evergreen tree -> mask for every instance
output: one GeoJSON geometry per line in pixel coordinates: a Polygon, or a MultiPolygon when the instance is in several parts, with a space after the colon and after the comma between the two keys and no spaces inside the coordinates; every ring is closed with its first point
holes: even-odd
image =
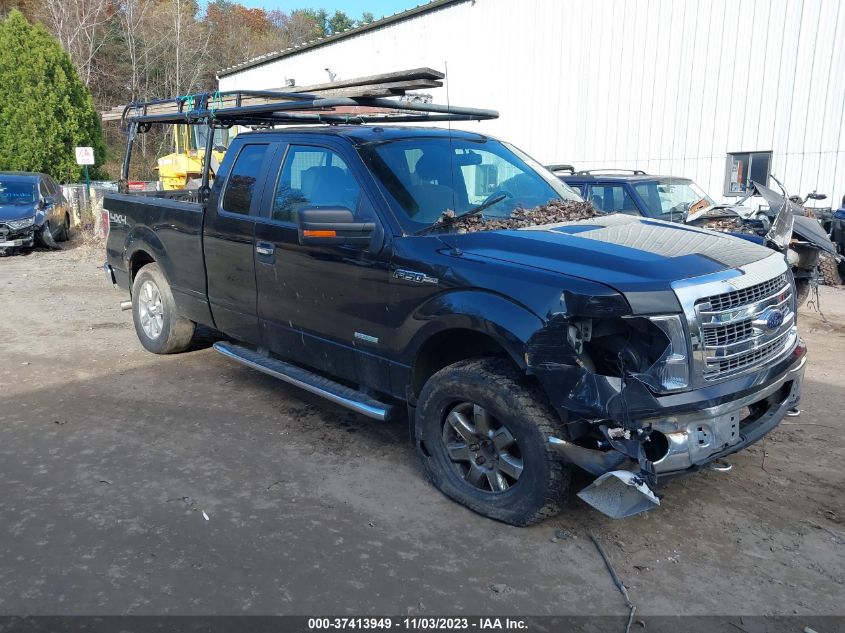
{"type": "MultiPolygon", "coordinates": [[[[13,10],[0,24],[0,170],[44,171],[60,181],[75,181],[81,179],[82,169],[75,161],[74,146],[90,146],[94,148],[97,164],[102,164],[106,158],[100,122],[90,93],[80,80],[68,55],[42,25],[31,25],[19,10],[13,10]]],[[[93,177],[103,177],[95,167],[93,177]]]]}

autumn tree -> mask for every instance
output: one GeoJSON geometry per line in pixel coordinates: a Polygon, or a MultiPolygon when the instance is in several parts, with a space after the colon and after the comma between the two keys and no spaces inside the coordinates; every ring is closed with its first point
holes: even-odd
{"type": "Polygon", "coordinates": [[[102,164],[105,154],[100,124],[90,93],[82,82],[69,56],[43,26],[30,24],[19,10],[12,10],[0,25],[0,121],[0,169],[45,172],[62,181],[79,180],[82,170],[75,162],[74,146],[94,146],[97,164],[102,164]]]}
{"type": "Polygon", "coordinates": [[[38,4],[35,14],[61,43],[62,47],[70,56],[80,76],[87,86],[91,84],[97,54],[104,42],[103,33],[112,14],[112,0],[41,0],[38,4]]]}

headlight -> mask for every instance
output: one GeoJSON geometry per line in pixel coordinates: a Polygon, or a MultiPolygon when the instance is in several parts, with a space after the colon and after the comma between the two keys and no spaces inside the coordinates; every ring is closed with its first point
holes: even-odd
{"type": "Polygon", "coordinates": [[[690,380],[689,371],[690,360],[687,345],[687,338],[682,319],[678,314],[668,316],[648,317],[650,322],[662,331],[668,341],[668,345],[655,363],[646,371],[634,376],[658,392],[672,392],[688,388],[690,380]]]}
{"type": "Polygon", "coordinates": [[[787,248],[791,240],[793,230],[794,218],[792,213],[788,206],[784,205],[776,216],[769,231],[765,238],[778,246],[783,250],[787,248]]]}
{"type": "Polygon", "coordinates": [[[8,221],[4,222],[12,229],[17,230],[25,228],[30,226],[34,224],[35,218],[31,216],[30,218],[8,221]]]}
{"type": "MultiPolygon", "coordinates": [[[[690,387],[690,359],[683,317],[679,315],[662,315],[650,317],[627,317],[590,320],[589,327],[585,329],[583,323],[576,323],[576,330],[582,334],[574,342],[583,341],[583,350],[598,374],[638,380],[657,393],[676,392],[690,387]]],[[[578,347],[570,340],[570,345],[578,351],[578,347]]]]}

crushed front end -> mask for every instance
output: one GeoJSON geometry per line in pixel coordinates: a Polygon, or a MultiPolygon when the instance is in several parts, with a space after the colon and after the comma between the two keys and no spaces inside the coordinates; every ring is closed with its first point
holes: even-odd
{"type": "Polygon", "coordinates": [[[0,255],[10,254],[19,249],[34,247],[36,229],[34,221],[22,220],[8,222],[0,222],[0,255]]]}
{"type": "Polygon", "coordinates": [[[806,349],[797,332],[794,283],[782,255],[773,255],[737,268],[671,284],[678,311],[672,314],[625,313],[621,305],[581,306],[574,299],[531,340],[526,358],[530,371],[536,375],[564,423],[564,436],[550,439],[553,447],[572,463],[599,477],[594,484],[578,495],[610,516],[620,517],[646,510],[659,503],[652,491],[662,479],[699,470],[758,441],[799,404],[806,349]]]}

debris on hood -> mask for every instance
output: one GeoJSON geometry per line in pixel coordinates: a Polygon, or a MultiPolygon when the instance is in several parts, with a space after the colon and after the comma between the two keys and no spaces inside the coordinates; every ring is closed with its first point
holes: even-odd
{"type": "Polygon", "coordinates": [[[582,201],[572,201],[552,200],[547,203],[531,209],[518,208],[508,217],[486,217],[475,215],[455,218],[455,211],[446,211],[437,223],[446,226],[454,226],[458,233],[465,233],[509,229],[515,229],[589,219],[601,215],[590,202],[582,201]]]}

